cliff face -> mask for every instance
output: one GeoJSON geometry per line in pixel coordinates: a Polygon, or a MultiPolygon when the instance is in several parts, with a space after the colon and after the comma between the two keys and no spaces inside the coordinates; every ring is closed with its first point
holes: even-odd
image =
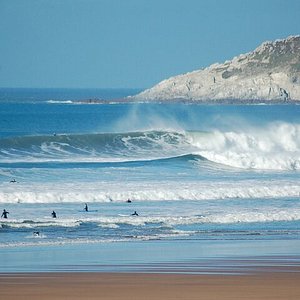
{"type": "Polygon", "coordinates": [[[252,52],[238,56],[222,64],[214,64],[204,69],[169,78],[133,97],[135,100],[148,101],[152,100],[156,101],[167,100],[185,100],[198,102],[225,101],[240,100],[240,102],[257,101],[271,102],[276,101],[291,101],[300,100],[300,36],[291,36],[286,39],[269,42],[264,43],[252,52]]]}

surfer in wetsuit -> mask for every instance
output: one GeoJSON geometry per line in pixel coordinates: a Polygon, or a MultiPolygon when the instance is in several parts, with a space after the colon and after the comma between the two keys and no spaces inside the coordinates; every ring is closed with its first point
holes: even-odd
{"type": "Polygon", "coordinates": [[[138,213],[136,211],[132,214],[130,215],[134,216],[138,216],[138,213]]]}
{"type": "Polygon", "coordinates": [[[56,215],[56,212],[54,210],[52,213],[52,217],[54,218],[58,217],[56,215]]]}
{"type": "Polygon", "coordinates": [[[2,219],[2,217],[6,219],[7,219],[7,215],[10,213],[4,209],[2,214],[1,217],[2,219]]]}
{"type": "Polygon", "coordinates": [[[86,202],[85,204],[85,208],[84,209],[87,213],[88,211],[88,206],[86,202]]]}
{"type": "Polygon", "coordinates": [[[131,203],[132,202],[129,198],[127,201],[127,203],[131,203]]]}

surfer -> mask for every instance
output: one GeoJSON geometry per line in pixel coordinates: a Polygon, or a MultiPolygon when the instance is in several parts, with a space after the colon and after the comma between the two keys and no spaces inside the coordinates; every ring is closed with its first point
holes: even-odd
{"type": "Polygon", "coordinates": [[[135,210],[133,214],[130,215],[134,216],[138,216],[138,214],[135,210]]]}
{"type": "Polygon", "coordinates": [[[56,215],[56,213],[53,209],[52,216],[54,218],[58,217],[56,215]]]}
{"type": "Polygon", "coordinates": [[[40,232],[38,231],[34,231],[33,234],[35,236],[39,236],[40,234],[40,232]]]}
{"type": "Polygon", "coordinates": [[[6,219],[7,219],[7,215],[10,213],[4,209],[2,214],[1,217],[2,219],[2,217],[6,219]]]}
{"type": "Polygon", "coordinates": [[[88,211],[88,206],[86,202],[85,205],[84,209],[87,213],[88,211]]]}
{"type": "Polygon", "coordinates": [[[127,203],[131,203],[132,202],[129,198],[127,201],[127,203]]]}
{"type": "Polygon", "coordinates": [[[10,181],[10,183],[14,183],[18,182],[14,179],[10,181]]]}

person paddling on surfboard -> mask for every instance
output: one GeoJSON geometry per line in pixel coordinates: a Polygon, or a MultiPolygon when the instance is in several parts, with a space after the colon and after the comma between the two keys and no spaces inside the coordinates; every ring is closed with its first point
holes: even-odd
{"type": "Polygon", "coordinates": [[[134,216],[138,216],[138,213],[136,211],[132,214],[130,215],[134,216]]]}

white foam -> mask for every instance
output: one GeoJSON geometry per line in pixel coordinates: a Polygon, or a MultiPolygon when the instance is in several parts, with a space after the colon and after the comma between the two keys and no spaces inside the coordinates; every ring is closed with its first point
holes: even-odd
{"type": "Polygon", "coordinates": [[[27,220],[21,219],[9,219],[1,220],[1,224],[4,225],[8,226],[12,228],[29,228],[27,229],[33,228],[33,229],[37,227],[75,227],[80,226],[80,220],[77,220],[72,218],[68,219],[69,218],[64,218],[58,219],[60,218],[54,219],[46,218],[40,219],[42,218],[35,218],[35,219],[28,222],[27,220]]]}
{"type": "Polygon", "coordinates": [[[124,242],[145,241],[154,240],[172,237],[175,234],[178,236],[185,236],[188,234],[182,233],[172,233],[170,234],[166,234],[144,235],[139,235],[123,238],[115,238],[117,239],[112,238],[96,239],[85,238],[65,239],[47,240],[40,239],[42,240],[35,240],[31,242],[9,242],[1,243],[0,248],[24,247],[43,246],[60,246],[74,244],[74,245],[81,244],[98,244],[109,243],[124,242]]]}
{"type": "Polygon", "coordinates": [[[251,198],[255,199],[260,198],[299,197],[300,193],[300,182],[296,179],[287,181],[285,180],[244,180],[240,182],[234,181],[218,182],[192,181],[179,183],[172,181],[162,181],[138,182],[140,183],[122,181],[114,182],[93,182],[57,183],[49,184],[45,183],[37,184],[30,183],[14,184],[4,183],[0,184],[0,203],[61,203],[112,202],[123,202],[127,199],[143,201],[176,200],[203,200],[218,199],[241,198],[251,198]]]}
{"type": "Polygon", "coordinates": [[[215,131],[211,133],[204,134],[194,133],[189,134],[191,144],[199,148],[197,153],[211,161],[230,166],[240,168],[279,170],[300,170],[300,124],[278,123],[274,123],[266,128],[253,128],[242,131],[235,131],[227,132],[215,131]]]}
{"type": "Polygon", "coordinates": [[[204,224],[206,223],[219,224],[242,223],[280,222],[279,221],[300,221],[300,209],[296,208],[282,209],[278,208],[266,207],[256,211],[255,209],[246,211],[235,207],[234,211],[226,208],[217,212],[209,212],[205,215],[179,215],[178,212],[171,215],[160,214],[160,215],[140,215],[137,217],[129,215],[127,216],[104,216],[100,215],[92,218],[82,218],[70,217],[58,219],[52,222],[42,222],[38,217],[32,224],[24,223],[23,220],[6,220],[1,222],[2,225],[14,228],[27,228],[48,227],[76,227],[83,223],[96,223],[99,227],[116,229],[125,224],[133,226],[146,226],[150,224],[160,224],[160,226],[170,229],[167,234],[181,234],[191,234],[195,231],[180,230],[172,228],[175,226],[182,225],[204,224]]]}
{"type": "Polygon", "coordinates": [[[70,100],[48,100],[47,103],[52,104],[71,104],[74,102],[70,100]]]}
{"type": "Polygon", "coordinates": [[[250,169],[283,170],[300,170],[300,124],[282,123],[273,123],[263,128],[238,128],[232,131],[224,132],[217,130],[210,132],[182,132],[178,133],[172,132],[144,132],[123,134],[118,138],[122,146],[120,147],[112,141],[108,149],[106,144],[94,145],[86,146],[81,140],[80,145],[63,142],[43,142],[35,148],[27,151],[13,149],[7,150],[2,148],[0,160],[2,163],[21,162],[120,162],[152,160],[176,157],[188,154],[195,154],[200,155],[213,162],[237,168],[250,169]]]}
{"type": "Polygon", "coordinates": [[[110,224],[99,224],[98,226],[102,228],[109,228],[114,229],[119,228],[119,225],[112,223],[110,224]]]}

